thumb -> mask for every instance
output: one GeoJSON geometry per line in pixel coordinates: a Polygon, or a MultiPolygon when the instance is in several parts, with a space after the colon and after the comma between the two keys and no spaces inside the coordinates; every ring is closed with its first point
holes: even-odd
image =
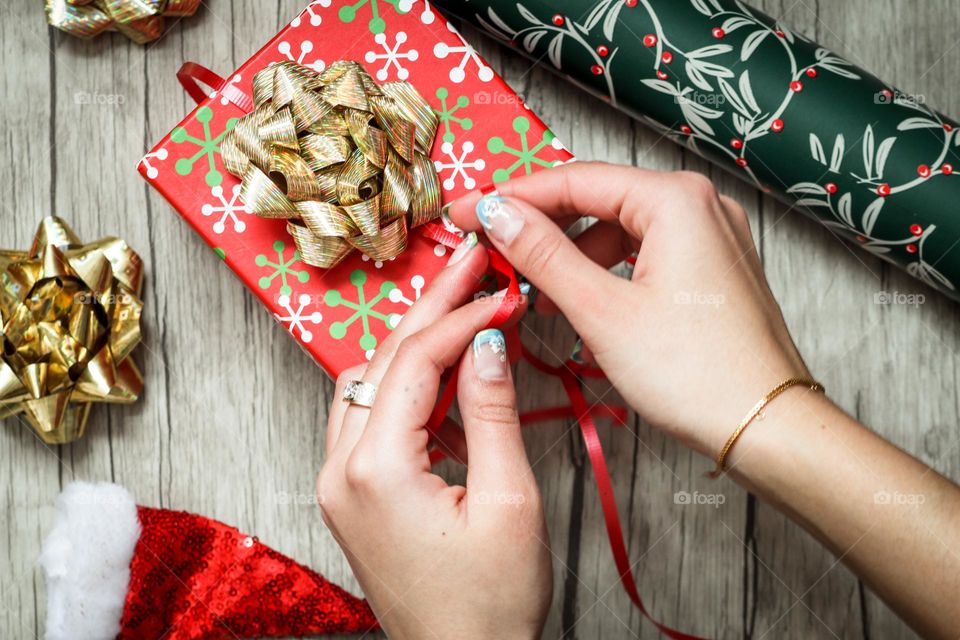
{"type": "Polygon", "coordinates": [[[553,301],[581,334],[590,333],[589,329],[601,319],[599,311],[609,304],[616,294],[615,290],[621,281],[582,253],[549,216],[523,200],[494,195],[481,198],[476,206],[476,216],[491,241],[513,266],[553,301]]]}
{"type": "Polygon", "coordinates": [[[468,497],[472,494],[471,503],[485,504],[484,497],[490,501],[496,496],[522,493],[534,480],[522,439],[518,413],[516,393],[507,356],[504,334],[496,329],[487,329],[476,335],[459,371],[458,398],[469,458],[467,484],[468,497]]]}

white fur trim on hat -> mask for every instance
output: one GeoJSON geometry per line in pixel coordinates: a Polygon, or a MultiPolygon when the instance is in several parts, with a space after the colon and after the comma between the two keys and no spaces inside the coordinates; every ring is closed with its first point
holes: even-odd
{"type": "Polygon", "coordinates": [[[67,486],[57,500],[57,516],[51,533],[44,542],[39,562],[45,573],[48,600],[45,640],[112,640],[118,635],[130,578],[130,565],[141,530],[135,501],[129,491],[115,484],[75,482],[67,486]]]}

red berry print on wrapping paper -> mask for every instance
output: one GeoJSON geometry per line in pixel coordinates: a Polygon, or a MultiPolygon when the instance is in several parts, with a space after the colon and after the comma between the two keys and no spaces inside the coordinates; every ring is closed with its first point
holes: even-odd
{"type": "Polygon", "coordinates": [[[910,225],[909,230],[911,234],[917,237],[922,236],[923,232],[923,227],[919,224],[915,223],[910,225]]]}
{"type": "Polygon", "coordinates": [[[943,129],[947,132],[949,133],[953,131],[953,127],[949,124],[948,123],[944,123],[943,125],[943,129]]]}
{"type": "Polygon", "coordinates": [[[596,50],[598,54],[602,57],[606,57],[609,53],[609,48],[605,45],[599,45],[596,50]]]}
{"type": "Polygon", "coordinates": [[[838,188],[836,184],[831,182],[832,183],[827,183],[825,186],[826,191],[830,194],[834,194],[838,192],[838,188]]]}
{"type": "Polygon", "coordinates": [[[625,0],[625,6],[629,8],[633,8],[637,6],[638,2],[638,0],[625,0]]]}
{"type": "Polygon", "coordinates": [[[911,254],[916,254],[918,251],[918,246],[915,244],[911,243],[906,246],[906,251],[911,254]]]}
{"type": "Polygon", "coordinates": [[[673,55],[672,53],[668,51],[664,51],[661,57],[661,59],[665,64],[669,64],[671,63],[673,59],[673,55]]]}
{"type": "Polygon", "coordinates": [[[810,78],[815,78],[819,75],[817,69],[813,68],[809,68],[805,71],[805,75],[810,78]]]}
{"type": "Polygon", "coordinates": [[[175,170],[178,175],[186,176],[191,174],[196,163],[202,158],[207,157],[208,171],[205,176],[205,182],[210,188],[222,184],[223,175],[216,167],[216,156],[221,153],[220,144],[224,137],[233,129],[237,122],[237,118],[230,118],[226,123],[224,130],[215,136],[212,134],[210,124],[214,116],[213,110],[206,105],[199,108],[196,113],[196,121],[202,124],[203,138],[198,138],[190,134],[185,127],[180,126],[174,129],[170,135],[171,141],[176,144],[192,144],[197,146],[198,150],[192,157],[180,157],[175,164],[175,170]]]}
{"type": "Polygon", "coordinates": [[[603,75],[604,71],[602,66],[598,65],[593,65],[591,68],[591,72],[595,75],[603,75]]]}
{"type": "Polygon", "coordinates": [[[925,178],[929,177],[931,174],[931,170],[929,166],[924,164],[918,165],[917,172],[918,176],[925,178]]]}
{"type": "Polygon", "coordinates": [[[735,162],[738,167],[745,168],[748,166],[748,162],[746,159],[742,157],[737,157],[739,158],[736,158],[735,162]]]}
{"type": "Polygon", "coordinates": [[[552,23],[556,26],[563,26],[565,23],[565,18],[560,14],[555,14],[552,18],[552,23]]]}
{"type": "Polygon", "coordinates": [[[643,38],[643,44],[648,47],[653,47],[657,45],[658,39],[656,35],[652,34],[646,34],[643,38]]]}
{"type": "Polygon", "coordinates": [[[798,80],[795,80],[790,83],[790,90],[796,93],[803,91],[804,86],[802,82],[798,80]]]}
{"type": "Polygon", "coordinates": [[[889,184],[884,183],[877,186],[876,192],[880,197],[884,197],[889,196],[891,192],[891,188],[889,184]]]}
{"type": "Polygon", "coordinates": [[[658,78],[662,80],[666,80],[669,77],[668,74],[661,70],[657,70],[656,74],[658,78]]]}
{"type": "Polygon", "coordinates": [[[776,118],[771,124],[770,130],[775,133],[779,133],[783,131],[784,127],[784,123],[782,119],[776,118]]]}
{"type": "Polygon", "coordinates": [[[719,27],[712,28],[712,34],[714,38],[719,39],[723,39],[727,33],[723,29],[719,27]]]}
{"type": "Polygon", "coordinates": [[[953,165],[948,163],[944,163],[941,167],[941,172],[945,175],[950,175],[953,173],[954,169],[953,165]]]}
{"type": "Polygon", "coordinates": [[[689,135],[693,133],[692,128],[685,124],[681,125],[680,129],[683,134],[689,135]]]}
{"type": "Polygon", "coordinates": [[[742,141],[739,139],[735,138],[730,140],[730,146],[734,149],[738,150],[742,149],[744,145],[742,141]]]}

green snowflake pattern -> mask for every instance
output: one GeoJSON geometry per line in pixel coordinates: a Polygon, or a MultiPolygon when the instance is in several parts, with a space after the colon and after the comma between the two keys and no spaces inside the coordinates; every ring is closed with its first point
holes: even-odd
{"type": "Polygon", "coordinates": [[[282,283],[280,290],[280,295],[289,295],[293,292],[288,281],[288,276],[294,276],[299,283],[306,283],[310,277],[310,273],[305,270],[297,270],[292,267],[301,260],[300,252],[295,250],[289,260],[285,259],[286,247],[284,241],[278,240],[273,243],[273,249],[277,255],[276,262],[270,261],[266,255],[260,254],[255,257],[255,263],[259,268],[268,267],[272,269],[270,275],[264,276],[259,279],[259,285],[261,289],[269,289],[275,279],[279,277],[282,283]]]}
{"type": "Polygon", "coordinates": [[[381,10],[384,4],[391,5],[398,14],[405,14],[410,9],[404,9],[404,4],[411,4],[402,0],[359,0],[351,5],[346,5],[341,7],[338,13],[340,20],[345,23],[352,23],[361,10],[365,5],[369,4],[372,16],[368,24],[370,32],[374,34],[379,34],[384,32],[386,28],[386,21],[381,15],[381,10]]]}
{"type": "Polygon", "coordinates": [[[497,169],[493,174],[493,182],[503,182],[509,180],[513,173],[522,167],[526,175],[532,173],[534,164],[544,167],[552,167],[557,163],[541,159],[537,155],[541,149],[552,144],[555,138],[554,134],[548,130],[544,132],[542,140],[530,149],[527,134],[530,128],[530,122],[525,116],[518,116],[513,122],[513,129],[519,136],[522,149],[516,149],[508,146],[499,135],[488,140],[488,150],[495,154],[506,153],[518,159],[506,169],[497,169]]]}
{"type": "Polygon", "coordinates": [[[360,347],[365,350],[374,349],[377,345],[377,337],[371,332],[370,323],[371,318],[381,321],[389,330],[394,328],[395,320],[391,319],[391,315],[376,311],[375,307],[380,301],[389,298],[390,292],[397,288],[393,282],[385,281],[381,284],[379,293],[368,301],[364,290],[368,275],[362,270],[357,269],[350,274],[350,282],[356,289],[356,301],[346,300],[339,291],[333,290],[327,291],[324,297],[325,304],[330,307],[344,306],[355,311],[346,321],[332,323],[330,327],[330,335],[335,339],[339,340],[345,337],[351,325],[358,321],[362,323],[363,333],[359,341],[360,347]]]}
{"type": "Polygon", "coordinates": [[[462,130],[467,131],[471,129],[473,124],[471,118],[462,118],[455,116],[456,112],[467,107],[470,101],[468,97],[464,95],[459,96],[454,105],[448,105],[447,99],[449,96],[449,90],[441,86],[436,92],[437,97],[441,102],[441,109],[434,109],[445,129],[445,132],[442,138],[444,142],[454,143],[456,137],[451,128],[451,123],[458,124],[462,130]]]}
{"type": "Polygon", "coordinates": [[[210,124],[214,115],[213,110],[206,105],[197,110],[196,120],[203,125],[203,140],[188,133],[184,127],[176,127],[171,134],[171,139],[175,144],[190,143],[198,147],[196,154],[191,157],[181,157],[175,164],[175,171],[182,176],[186,176],[192,173],[195,164],[203,158],[207,158],[209,169],[205,177],[206,184],[211,187],[221,185],[223,178],[222,173],[216,169],[215,156],[221,152],[219,145],[225,136],[233,129],[237,122],[236,118],[229,119],[224,130],[216,136],[212,134],[210,124]]]}

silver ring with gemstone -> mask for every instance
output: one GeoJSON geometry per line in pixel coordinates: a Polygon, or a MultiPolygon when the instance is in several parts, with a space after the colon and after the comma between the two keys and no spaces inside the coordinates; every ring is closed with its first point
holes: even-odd
{"type": "Polygon", "coordinates": [[[377,387],[370,383],[358,380],[351,380],[345,385],[342,396],[342,399],[353,404],[369,408],[372,407],[376,396],[377,387]]]}

